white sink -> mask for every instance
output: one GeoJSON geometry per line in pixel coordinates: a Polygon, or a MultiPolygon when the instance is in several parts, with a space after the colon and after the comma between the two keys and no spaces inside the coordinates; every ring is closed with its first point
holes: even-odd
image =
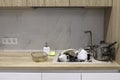
{"type": "Polygon", "coordinates": [[[55,59],[54,57],[53,63],[58,64],[111,64],[111,62],[109,61],[100,61],[96,60],[93,58],[90,59],[93,61],[89,62],[88,61],[82,62],[60,62],[59,63],[58,58],[60,54],[59,52],[57,55],[56,53],[55,59]]]}

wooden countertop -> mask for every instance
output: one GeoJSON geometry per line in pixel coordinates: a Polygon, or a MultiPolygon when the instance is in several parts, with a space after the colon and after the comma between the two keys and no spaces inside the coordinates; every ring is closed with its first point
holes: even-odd
{"type": "Polygon", "coordinates": [[[25,70],[23,69],[28,70],[26,69],[30,70],[28,69],[32,70],[30,69],[35,70],[37,69],[42,70],[116,70],[120,69],[120,65],[115,62],[113,62],[110,64],[60,64],[56,63],[58,64],[52,62],[54,58],[55,57],[49,57],[48,61],[44,62],[34,62],[33,63],[32,58],[30,53],[16,52],[0,52],[0,70],[8,70],[13,69],[11,70],[16,69],[18,70],[19,69],[25,70]]]}

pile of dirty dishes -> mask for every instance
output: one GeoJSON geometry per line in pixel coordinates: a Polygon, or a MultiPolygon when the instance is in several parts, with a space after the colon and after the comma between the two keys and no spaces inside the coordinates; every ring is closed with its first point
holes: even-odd
{"type": "Polygon", "coordinates": [[[77,50],[73,49],[69,49],[65,50],[62,52],[60,54],[58,58],[58,61],[61,62],[83,62],[88,60],[88,55],[89,53],[85,50],[81,48],[82,49],[77,50]]]}

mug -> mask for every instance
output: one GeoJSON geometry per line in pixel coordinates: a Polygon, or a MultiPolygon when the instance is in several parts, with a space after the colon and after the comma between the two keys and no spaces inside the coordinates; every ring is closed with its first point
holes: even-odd
{"type": "Polygon", "coordinates": [[[79,61],[82,60],[84,61],[87,60],[88,55],[87,51],[86,51],[83,49],[81,49],[78,54],[77,57],[79,61]]]}
{"type": "Polygon", "coordinates": [[[61,61],[59,62],[69,62],[69,56],[64,54],[60,55],[58,59],[61,61]]]}

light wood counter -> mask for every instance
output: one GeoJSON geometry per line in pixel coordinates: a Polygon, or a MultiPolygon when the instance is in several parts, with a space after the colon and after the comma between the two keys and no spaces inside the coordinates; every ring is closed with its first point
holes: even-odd
{"type": "Polygon", "coordinates": [[[116,70],[120,69],[120,65],[119,65],[115,62],[114,62],[110,64],[103,64],[105,65],[101,64],[103,65],[99,64],[60,64],[56,63],[58,64],[52,62],[54,58],[55,57],[49,57],[48,61],[44,62],[34,62],[33,63],[32,58],[30,53],[25,53],[21,52],[23,53],[17,52],[19,53],[8,52],[10,53],[6,52],[8,53],[4,52],[1,52],[0,55],[0,70],[14,70],[12,69],[16,70],[20,69],[25,70],[23,69],[28,70],[38,70],[36,69],[43,70],[116,70]]]}

